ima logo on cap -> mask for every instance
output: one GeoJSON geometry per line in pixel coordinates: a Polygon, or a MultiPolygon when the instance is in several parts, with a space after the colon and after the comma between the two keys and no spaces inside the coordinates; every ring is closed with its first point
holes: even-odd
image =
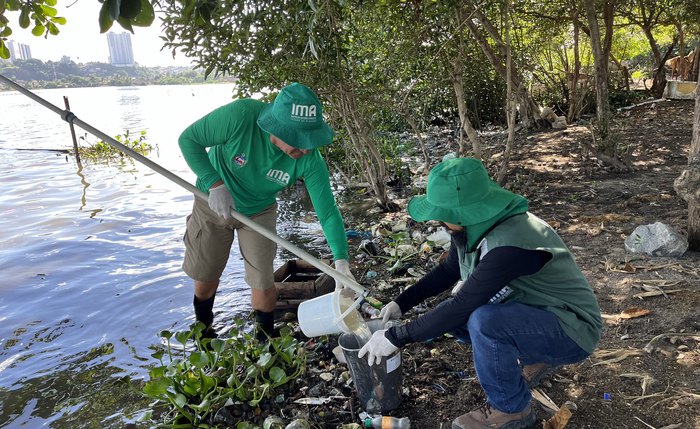
{"type": "Polygon", "coordinates": [[[315,120],[317,115],[317,105],[310,105],[292,104],[292,108],[291,117],[294,119],[306,121],[315,120]]]}

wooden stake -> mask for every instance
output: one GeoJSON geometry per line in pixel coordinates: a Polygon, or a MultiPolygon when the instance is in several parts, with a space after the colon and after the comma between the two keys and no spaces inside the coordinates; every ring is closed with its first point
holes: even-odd
{"type": "MultiPolygon", "coordinates": [[[[74,151],[77,163],[81,163],[80,158],[78,150],[78,145],[74,128],[74,125],[71,123],[69,123],[70,130],[72,138],[74,151]]],[[[70,108],[68,98],[65,96],[63,96],[65,106],[66,110],[70,111],[70,108]]]]}

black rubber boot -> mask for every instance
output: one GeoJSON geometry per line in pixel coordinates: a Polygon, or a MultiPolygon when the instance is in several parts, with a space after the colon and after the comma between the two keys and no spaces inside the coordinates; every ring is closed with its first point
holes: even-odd
{"type": "Polygon", "coordinates": [[[274,312],[266,312],[255,310],[255,335],[259,342],[267,342],[269,337],[273,337],[274,333],[274,312]]]}
{"type": "Polygon", "coordinates": [[[213,310],[215,295],[214,295],[208,299],[201,301],[194,295],[193,303],[196,320],[204,324],[206,328],[202,335],[203,338],[216,338],[217,334],[212,327],[214,317],[213,310]]]}

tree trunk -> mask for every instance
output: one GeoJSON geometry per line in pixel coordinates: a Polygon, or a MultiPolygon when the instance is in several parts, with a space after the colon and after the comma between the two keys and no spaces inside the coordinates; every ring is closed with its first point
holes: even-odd
{"type": "Polygon", "coordinates": [[[693,60],[691,67],[691,73],[690,80],[693,81],[698,81],[699,78],[700,80],[700,46],[699,46],[695,49],[694,53],[693,60]]]}
{"type": "Polygon", "coordinates": [[[683,28],[680,23],[676,23],[676,27],[678,32],[679,44],[679,55],[678,68],[677,75],[680,76],[680,80],[684,81],[688,79],[689,66],[686,62],[685,55],[685,41],[683,28]]]}
{"type": "Polygon", "coordinates": [[[579,118],[582,108],[582,98],[579,92],[579,78],[581,65],[580,61],[579,40],[580,34],[578,10],[576,2],[575,1],[572,5],[573,39],[574,46],[573,44],[574,63],[573,70],[571,74],[571,78],[568,82],[569,90],[569,106],[567,116],[568,123],[572,123],[579,118]]]}
{"type": "Polygon", "coordinates": [[[468,112],[465,99],[464,85],[460,74],[459,76],[453,76],[453,86],[457,102],[460,121],[460,139],[459,156],[466,156],[466,151],[462,143],[463,139],[462,136],[466,134],[471,144],[474,158],[482,159],[482,147],[480,138],[477,132],[472,125],[468,117],[468,112]]]}
{"type": "MultiPolygon", "coordinates": [[[[460,131],[458,156],[465,156],[467,153],[463,143],[463,136],[466,134],[471,144],[474,158],[482,159],[482,148],[481,141],[477,133],[469,119],[464,88],[464,84],[462,75],[464,66],[462,59],[465,55],[464,38],[461,32],[457,35],[456,53],[451,62],[452,68],[450,77],[453,87],[457,103],[460,122],[460,131]]],[[[463,7],[456,7],[456,17],[458,25],[466,20],[465,12],[463,7]]]]}
{"type": "Polygon", "coordinates": [[[428,175],[430,167],[430,158],[426,147],[425,142],[422,136],[420,128],[416,122],[413,116],[407,111],[403,111],[402,115],[412,129],[418,141],[419,147],[423,156],[424,163],[423,164],[423,173],[428,175]]]}
{"type": "Polygon", "coordinates": [[[389,199],[386,186],[387,178],[385,162],[371,138],[371,127],[357,108],[357,101],[353,91],[346,88],[341,83],[335,93],[335,107],[337,107],[340,118],[343,122],[351,142],[347,146],[361,166],[365,176],[369,182],[378,205],[385,211],[396,211],[399,207],[389,199]]]}
{"type": "MultiPolygon", "coordinates": [[[[688,234],[689,250],[700,251],[700,91],[696,92],[693,130],[691,144],[688,159],[688,166],[674,182],[674,188],[679,195],[688,203],[688,234]]],[[[700,79],[697,84],[700,88],[700,79]]]]}
{"type": "Polygon", "coordinates": [[[496,179],[497,183],[503,185],[507,173],[507,169],[515,139],[515,124],[516,104],[513,96],[512,79],[512,50],[510,34],[510,0],[506,0],[504,15],[505,26],[506,48],[507,86],[506,104],[505,104],[508,127],[508,135],[506,145],[500,167],[496,179]]]}
{"type": "MultiPolygon", "coordinates": [[[[601,34],[596,11],[595,0],[584,0],[584,4],[586,11],[590,33],[591,46],[594,58],[595,74],[596,100],[597,128],[600,134],[601,141],[596,150],[601,152],[608,157],[614,159],[616,156],[616,146],[610,137],[609,132],[611,111],[610,111],[608,93],[608,62],[609,58],[603,43],[601,43],[601,34]]],[[[608,34],[605,35],[607,40],[608,34]]]]}
{"type": "Polygon", "coordinates": [[[672,44],[668,49],[665,54],[661,59],[655,72],[652,86],[650,90],[651,93],[654,98],[661,98],[665,89],[666,83],[667,82],[666,77],[665,64],[668,59],[673,51],[673,50],[678,39],[674,38],[672,44]]]}
{"type": "MultiPolygon", "coordinates": [[[[507,77],[505,50],[505,45],[497,31],[491,22],[480,11],[476,10],[475,13],[488,33],[496,43],[498,53],[493,49],[482,32],[473,20],[466,20],[465,24],[469,29],[475,40],[489,61],[496,71],[505,81],[507,77]]],[[[530,128],[536,123],[539,125],[540,117],[540,110],[538,105],[532,98],[523,84],[516,67],[514,67],[511,76],[512,84],[520,101],[520,111],[521,121],[525,127],[530,128]]],[[[475,8],[470,3],[470,7],[475,8]]]]}

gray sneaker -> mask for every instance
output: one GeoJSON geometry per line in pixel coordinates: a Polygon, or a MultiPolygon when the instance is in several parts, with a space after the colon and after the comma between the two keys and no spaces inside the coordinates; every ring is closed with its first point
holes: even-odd
{"type": "Polygon", "coordinates": [[[532,425],[536,422],[536,415],[530,403],[523,411],[516,413],[504,413],[492,408],[487,402],[484,405],[466,414],[460,416],[452,422],[452,429],[525,429],[532,425]]]}

